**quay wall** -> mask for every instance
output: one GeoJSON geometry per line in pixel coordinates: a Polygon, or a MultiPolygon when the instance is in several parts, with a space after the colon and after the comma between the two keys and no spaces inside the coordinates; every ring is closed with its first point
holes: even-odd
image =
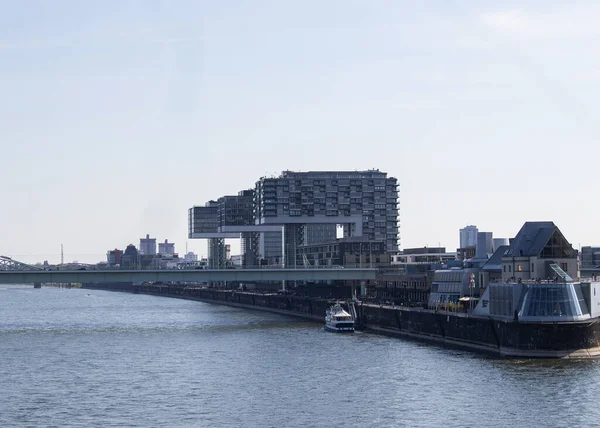
{"type": "Polygon", "coordinates": [[[155,284],[151,285],[134,285],[132,292],[146,294],[181,298],[245,308],[279,313],[319,322],[324,321],[325,311],[331,304],[330,300],[311,297],[293,296],[274,293],[258,293],[254,292],[205,288],[182,287],[163,284],[155,284]]]}
{"type": "MultiPolygon", "coordinates": [[[[424,309],[400,307],[362,303],[356,306],[357,313],[356,328],[381,334],[427,340],[444,344],[459,345],[488,349],[497,352],[499,345],[492,323],[488,320],[469,317],[465,314],[446,314],[424,309]]],[[[265,310],[300,317],[311,321],[324,322],[325,312],[335,301],[329,299],[288,295],[273,293],[261,293],[241,291],[173,286],[164,284],[134,286],[134,292],[148,294],[184,298],[253,309],[265,310]]]]}
{"type": "MultiPolygon", "coordinates": [[[[527,323],[473,316],[469,314],[364,303],[354,303],[357,313],[356,328],[380,334],[424,340],[440,344],[477,350],[504,356],[535,357],[548,357],[553,358],[566,357],[591,358],[600,357],[600,323],[598,319],[575,323],[527,323]]],[[[95,288],[189,299],[284,314],[318,322],[324,322],[325,312],[336,300],[272,293],[263,293],[195,287],[184,287],[164,284],[136,285],[129,287],[114,287],[98,284],[95,288]]]]}

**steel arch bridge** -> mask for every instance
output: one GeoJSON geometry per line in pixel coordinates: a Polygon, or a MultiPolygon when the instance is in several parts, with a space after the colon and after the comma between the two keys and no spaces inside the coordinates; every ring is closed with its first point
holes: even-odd
{"type": "Polygon", "coordinates": [[[9,257],[0,255],[0,271],[40,271],[45,270],[39,266],[35,266],[20,262],[9,257]]]}

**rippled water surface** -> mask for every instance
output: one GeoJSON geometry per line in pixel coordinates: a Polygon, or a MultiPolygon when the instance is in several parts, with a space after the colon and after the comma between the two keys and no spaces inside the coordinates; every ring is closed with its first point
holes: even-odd
{"type": "Polygon", "coordinates": [[[0,286],[0,426],[205,427],[328,427],[348,424],[354,427],[451,427],[597,426],[600,422],[600,364],[596,361],[560,361],[506,360],[409,341],[361,333],[345,335],[324,332],[321,325],[278,315],[176,299],[89,290],[0,286]]]}

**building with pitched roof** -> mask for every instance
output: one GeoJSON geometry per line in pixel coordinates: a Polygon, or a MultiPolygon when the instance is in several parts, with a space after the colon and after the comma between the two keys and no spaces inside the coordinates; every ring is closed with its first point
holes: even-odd
{"type": "Polygon", "coordinates": [[[579,270],[577,252],[567,240],[556,225],[550,221],[541,222],[526,222],[515,237],[511,241],[509,247],[502,256],[502,281],[518,280],[555,279],[561,269],[569,276],[573,278],[579,278],[579,270]]]}

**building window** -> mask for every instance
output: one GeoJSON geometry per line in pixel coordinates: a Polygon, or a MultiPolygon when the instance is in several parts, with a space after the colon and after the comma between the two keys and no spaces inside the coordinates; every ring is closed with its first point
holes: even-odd
{"type": "Polygon", "coordinates": [[[531,272],[534,272],[534,263],[532,263],[531,266],[531,272]]]}
{"type": "Polygon", "coordinates": [[[506,272],[506,265],[503,266],[503,271],[506,272]]]}
{"type": "Polygon", "coordinates": [[[512,270],[511,271],[512,267],[509,265],[508,267],[509,269],[509,274],[512,270]]]}
{"type": "Polygon", "coordinates": [[[522,272],[522,265],[518,265],[517,268],[518,272],[522,272]]]}

